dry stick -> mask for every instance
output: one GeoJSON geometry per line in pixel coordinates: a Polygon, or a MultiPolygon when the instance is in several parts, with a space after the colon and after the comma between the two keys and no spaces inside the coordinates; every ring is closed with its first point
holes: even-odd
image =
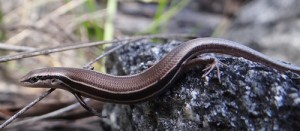
{"type": "MultiPolygon", "coordinates": [[[[57,110],[43,115],[34,117],[20,121],[17,122],[12,124],[12,125],[7,128],[11,128],[14,127],[28,123],[30,123],[34,122],[48,118],[54,117],[59,115],[63,113],[74,109],[80,106],[80,104],[79,103],[75,103],[73,104],[68,106],[57,110]]],[[[87,98],[83,101],[88,102],[91,100],[88,98],[87,98]]]]}
{"type": "MultiPolygon", "coordinates": [[[[14,126],[21,125],[30,122],[34,122],[43,119],[55,116],[69,110],[76,108],[81,104],[77,103],[64,108],[58,110],[41,116],[35,117],[21,121],[18,122],[13,125],[14,126]]],[[[1,125],[0,124],[0,129],[2,129],[14,120],[20,115],[24,113],[27,110],[38,102],[49,94],[56,89],[52,88],[51,89],[44,93],[39,97],[28,105],[26,106],[17,113],[7,120],[1,125]]],[[[150,36],[136,37],[130,37],[135,39],[125,39],[126,40],[137,40],[145,38],[151,39],[149,38],[158,38],[183,37],[195,37],[191,35],[169,35],[158,36],[156,35],[148,35],[150,36]]],[[[107,55],[120,48],[130,42],[126,42],[126,43],[119,45],[118,45],[105,53],[98,57],[94,60],[90,62],[86,65],[83,67],[89,67],[98,60],[107,55]]],[[[91,99],[87,98],[83,101],[87,102],[91,99]]],[[[118,42],[122,40],[114,40],[118,42]]],[[[63,51],[62,48],[61,51],[63,51]]],[[[76,48],[71,48],[74,49],[76,48]]],[[[123,40],[124,41],[124,38],[123,40]]]]}
{"type": "Polygon", "coordinates": [[[20,54],[6,56],[0,57],[0,63],[3,62],[25,58],[30,57],[41,55],[50,54],[55,52],[59,52],[74,49],[76,49],[88,47],[105,44],[109,43],[120,42],[127,40],[136,40],[143,39],[162,38],[167,38],[184,37],[186,38],[191,37],[191,38],[195,37],[195,35],[179,34],[166,34],[164,35],[152,35],[140,36],[132,37],[116,40],[109,41],[105,41],[86,43],[73,45],[61,46],[52,48],[37,50],[29,52],[19,53],[20,54]]]}
{"type": "Polygon", "coordinates": [[[14,120],[20,115],[22,114],[29,109],[34,105],[45,97],[53,91],[56,90],[52,88],[50,89],[46,92],[44,93],[36,99],[22,109],[14,115],[7,120],[2,124],[0,125],[0,129],[2,129],[14,120]]]}

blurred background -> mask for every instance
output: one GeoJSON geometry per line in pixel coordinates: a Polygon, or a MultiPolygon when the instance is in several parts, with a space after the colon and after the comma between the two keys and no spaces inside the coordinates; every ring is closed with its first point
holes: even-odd
{"type": "MultiPolygon", "coordinates": [[[[200,37],[219,37],[232,40],[249,46],[274,58],[300,65],[299,53],[300,51],[300,0],[135,0],[49,0],[45,1],[39,0],[0,0],[0,21],[0,57],[16,54],[21,52],[66,45],[116,39],[128,36],[151,34],[168,34],[172,33],[191,34],[195,34],[200,37]]],[[[10,113],[4,113],[24,106],[43,91],[45,89],[30,89],[21,87],[17,84],[20,77],[29,71],[37,68],[58,66],[67,67],[76,67],[80,68],[88,62],[104,52],[105,47],[101,46],[93,47],[62,52],[0,63],[0,107],[5,117],[10,113]]],[[[61,102],[74,100],[73,96],[65,95],[66,92],[55,91],[45,103],[60,100],[61,102]]],[[[100,62],[95,65],[96,69],[100,69],[103,64],[100,62]]]]}

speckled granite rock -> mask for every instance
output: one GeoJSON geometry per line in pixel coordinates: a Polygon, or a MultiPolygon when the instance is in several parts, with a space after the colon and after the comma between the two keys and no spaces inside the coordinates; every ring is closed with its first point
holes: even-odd
{"type": "MultiPolygon", "coordinates": [[[[212,71],[208,76],[202,78],[202,67],[194,68],[183,75],[177,81],[169,90],[153,100],[138,104],[130,105],[110,104],[106,104],[103,110],[103,114],[109,116],[102,123],[107,129],[120,130],[164,130],[168,129],[173,130],[201,130],[206,129],[221,130],[279,130],[283,129],[287,130],[300,128],[300,106],[299,77],[292,73],[281,74],[274,70],[263,65],[259,64],[241,58],[220,56],[217,58],[226,65],[220,65],[221,77],[221,84],[217,78],[216,70],[212,71]]],[[[133,74],[140,72],[148,68],[160,59],[165,54],[173,49],[177,45],[181,42],[172,41],[165,45],[155,44],[146,40],[142,40],[130,45],[117,52],[112,59],[118,63],[113,65],[111,69],[120,69],[116,75],[133,74]]]]}

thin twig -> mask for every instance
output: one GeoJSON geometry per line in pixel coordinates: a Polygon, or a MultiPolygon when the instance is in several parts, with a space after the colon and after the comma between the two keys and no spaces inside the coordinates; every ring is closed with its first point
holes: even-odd
{"type": "MultiPolygon", "coordinates": [[[[73,104],[72,104],[68,106],[57,110],[43,115],[34,117],[20,121],[19,121],[15,123],[11,124],[12,125],[8,127],[10,128],[15,127],[21,125],[35,122],[41,120],[48,118],[50,118],[55,117],[61,114],[74,109],[81,106],[80,105],[79,103],[75,103],[73,104]]],[[[91,100],[88,98],[87,98],[83,101],[88,102],[91,100]]]]}
{"type": "Polygon", "coordinates": [[[2,129],[9,124],[14,120],[20,115],[22,114],[29,109],[34,105],[44,98],[48,95],[53,91],[56,89],[52,88],[50,89],[44,93],[36,99],[30,103],[18,112],[3,123],[0,125],[0,129],[2,129]]]}
{"type": "Polygon", "coordinates": [[[195,37],[195,35],[179,34],[162,34],[158,35],[152,35],[140,36],[130,37],[122,39],[109,41],[104,41],[87,43],[71,45],[62,46],[51,48],[37,50],[29,52],[19,53],[20,54],[6,56],[0,57],[0,63],[3,62],[25,58],[30,57],[41,55],[50,54],[55,52],[59,52],[69,50],[83,48],[88,47],[105,44],[109,43],[120,42],[127,40],[135,40],[144,39],[163,38],[169,38],[186,37],[184,38],[191,37],[195,37]]]}

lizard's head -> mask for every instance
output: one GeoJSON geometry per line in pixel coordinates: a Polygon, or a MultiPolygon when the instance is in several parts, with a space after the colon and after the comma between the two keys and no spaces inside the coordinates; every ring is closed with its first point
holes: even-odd
{"type": "Polygon", "coordinates": [[[24,76],[20,79],[20,85],[27,87],[31,87],[48,88],[58,88],[62,87],[62,81],[58,79],[56,79],[60,76],[54,72],[53,72],[51,68],[45,68],[41,69],[38,69],[31,71],[24,76]]]}

